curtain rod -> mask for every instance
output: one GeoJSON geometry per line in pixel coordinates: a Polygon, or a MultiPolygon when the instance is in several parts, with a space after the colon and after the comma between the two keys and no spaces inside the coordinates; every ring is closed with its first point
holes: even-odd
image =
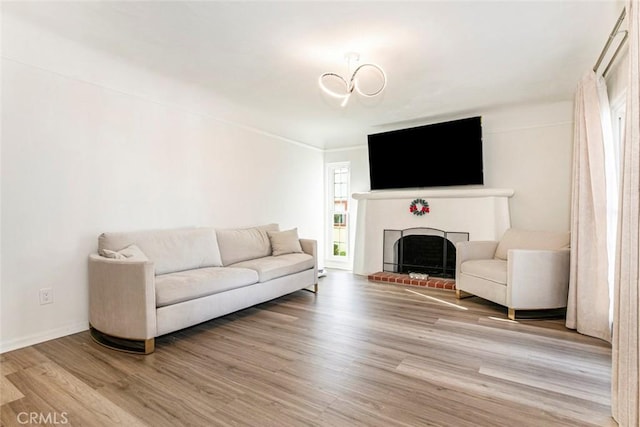
{"type": "Polygon", "coordinates": [[[593,66],[593,71],[596,72],[603,60],[611,44],[616,36],[620,33],[624,33],[624,36],[618,45],[611,58],[608,64],[603,73],[603,77],[606,75],[613,62],[617,56],[626,41],[628,36],[628,30],[618,31],[626,15],[626,8],[623,8],[622,12],[609,36],[605,45],[600,54],[594,67],[593,66]]]}

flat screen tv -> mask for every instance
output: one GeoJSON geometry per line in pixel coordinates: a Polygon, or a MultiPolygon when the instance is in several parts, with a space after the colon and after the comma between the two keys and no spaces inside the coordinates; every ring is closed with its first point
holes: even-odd
{"type": "Polygon", "coordinates": [[[463,119],[404,129],[368,135],[369,170],[371,190],[414,188],[471,185],[484,185],[483,172],[482,130],[481,117],[472,117],[463,119]]]}

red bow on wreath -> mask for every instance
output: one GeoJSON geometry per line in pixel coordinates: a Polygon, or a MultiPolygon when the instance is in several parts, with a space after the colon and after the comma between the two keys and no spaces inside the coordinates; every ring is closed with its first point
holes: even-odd
{"type": "Polygon", "coordinates": [[[423,199],[419,198],[412,201],[409,207],[409,211],[415,215],[420,216],[430,212],[429,204],[423,199]]]}

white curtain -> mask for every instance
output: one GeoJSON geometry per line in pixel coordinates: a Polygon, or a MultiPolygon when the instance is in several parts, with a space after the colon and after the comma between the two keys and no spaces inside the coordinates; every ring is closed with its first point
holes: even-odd
{"type": "Polygon", "coordinates": [[[612,357],[613,368],[612,383],[612,413],[615,420],[622,426],[640,426],[639,378],[640,374],[639,363],[639,327],[640,283],[639,274],[640,252],[640,82],[640,30],[640,9],[637,1],[627,1],[626,10],[628,19],[629,67],[626,113],[626,126],[623,144],[622,181],[620,196],[620,211],[618,233],[616,276],[614,292],[614,303],[612,357]]]}
{"type": "Polygon", "coordinates": [[[611,135],[611,116],[605,82],[591,70],[584,75],[577,88],[574,109],[574,140],[571,219],[571,258],[569,292],[567,309],[566,326],[581,333],[611,341],[611,325],[609,319],[609,297],[607,235],[607,208],[605,162],[604,147],[611,135]]]}

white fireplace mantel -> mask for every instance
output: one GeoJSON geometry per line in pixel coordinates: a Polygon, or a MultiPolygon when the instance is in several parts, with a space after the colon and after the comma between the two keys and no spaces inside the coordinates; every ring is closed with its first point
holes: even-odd
{"type": "Polygon", "coordinates": [[[388,229],[400,230],[417,227],[429,227],[451,232],[468,232],[470,240],[498,240],[511,225],[508,199],[514,195],[513,189],[473,188],[440,188],[434,189],[394,190],[355,193],[351,196],[358,201],[356,235],[354,250],[354,274],[367,275],[382,271],[383,257],[383,230],[388,229]],[[430,213],[420,216],[412,214],[409,210],[410,203],[417,198],[424,199],[429,205],[430,213]]]}
{"type": "Polygon", "coordinates": [[[410,198],[415,199],[416,197],[425,198],[466,198],[489,197],[511,197],[514,193],[514,189],[471,188],[473,189],[446,188],[448,189],[401,190],[394,190],[366,192],[353,193],[352,197],[357,200],[372,199],[378,200],[387,199],[405,199],[410,198]]]}

